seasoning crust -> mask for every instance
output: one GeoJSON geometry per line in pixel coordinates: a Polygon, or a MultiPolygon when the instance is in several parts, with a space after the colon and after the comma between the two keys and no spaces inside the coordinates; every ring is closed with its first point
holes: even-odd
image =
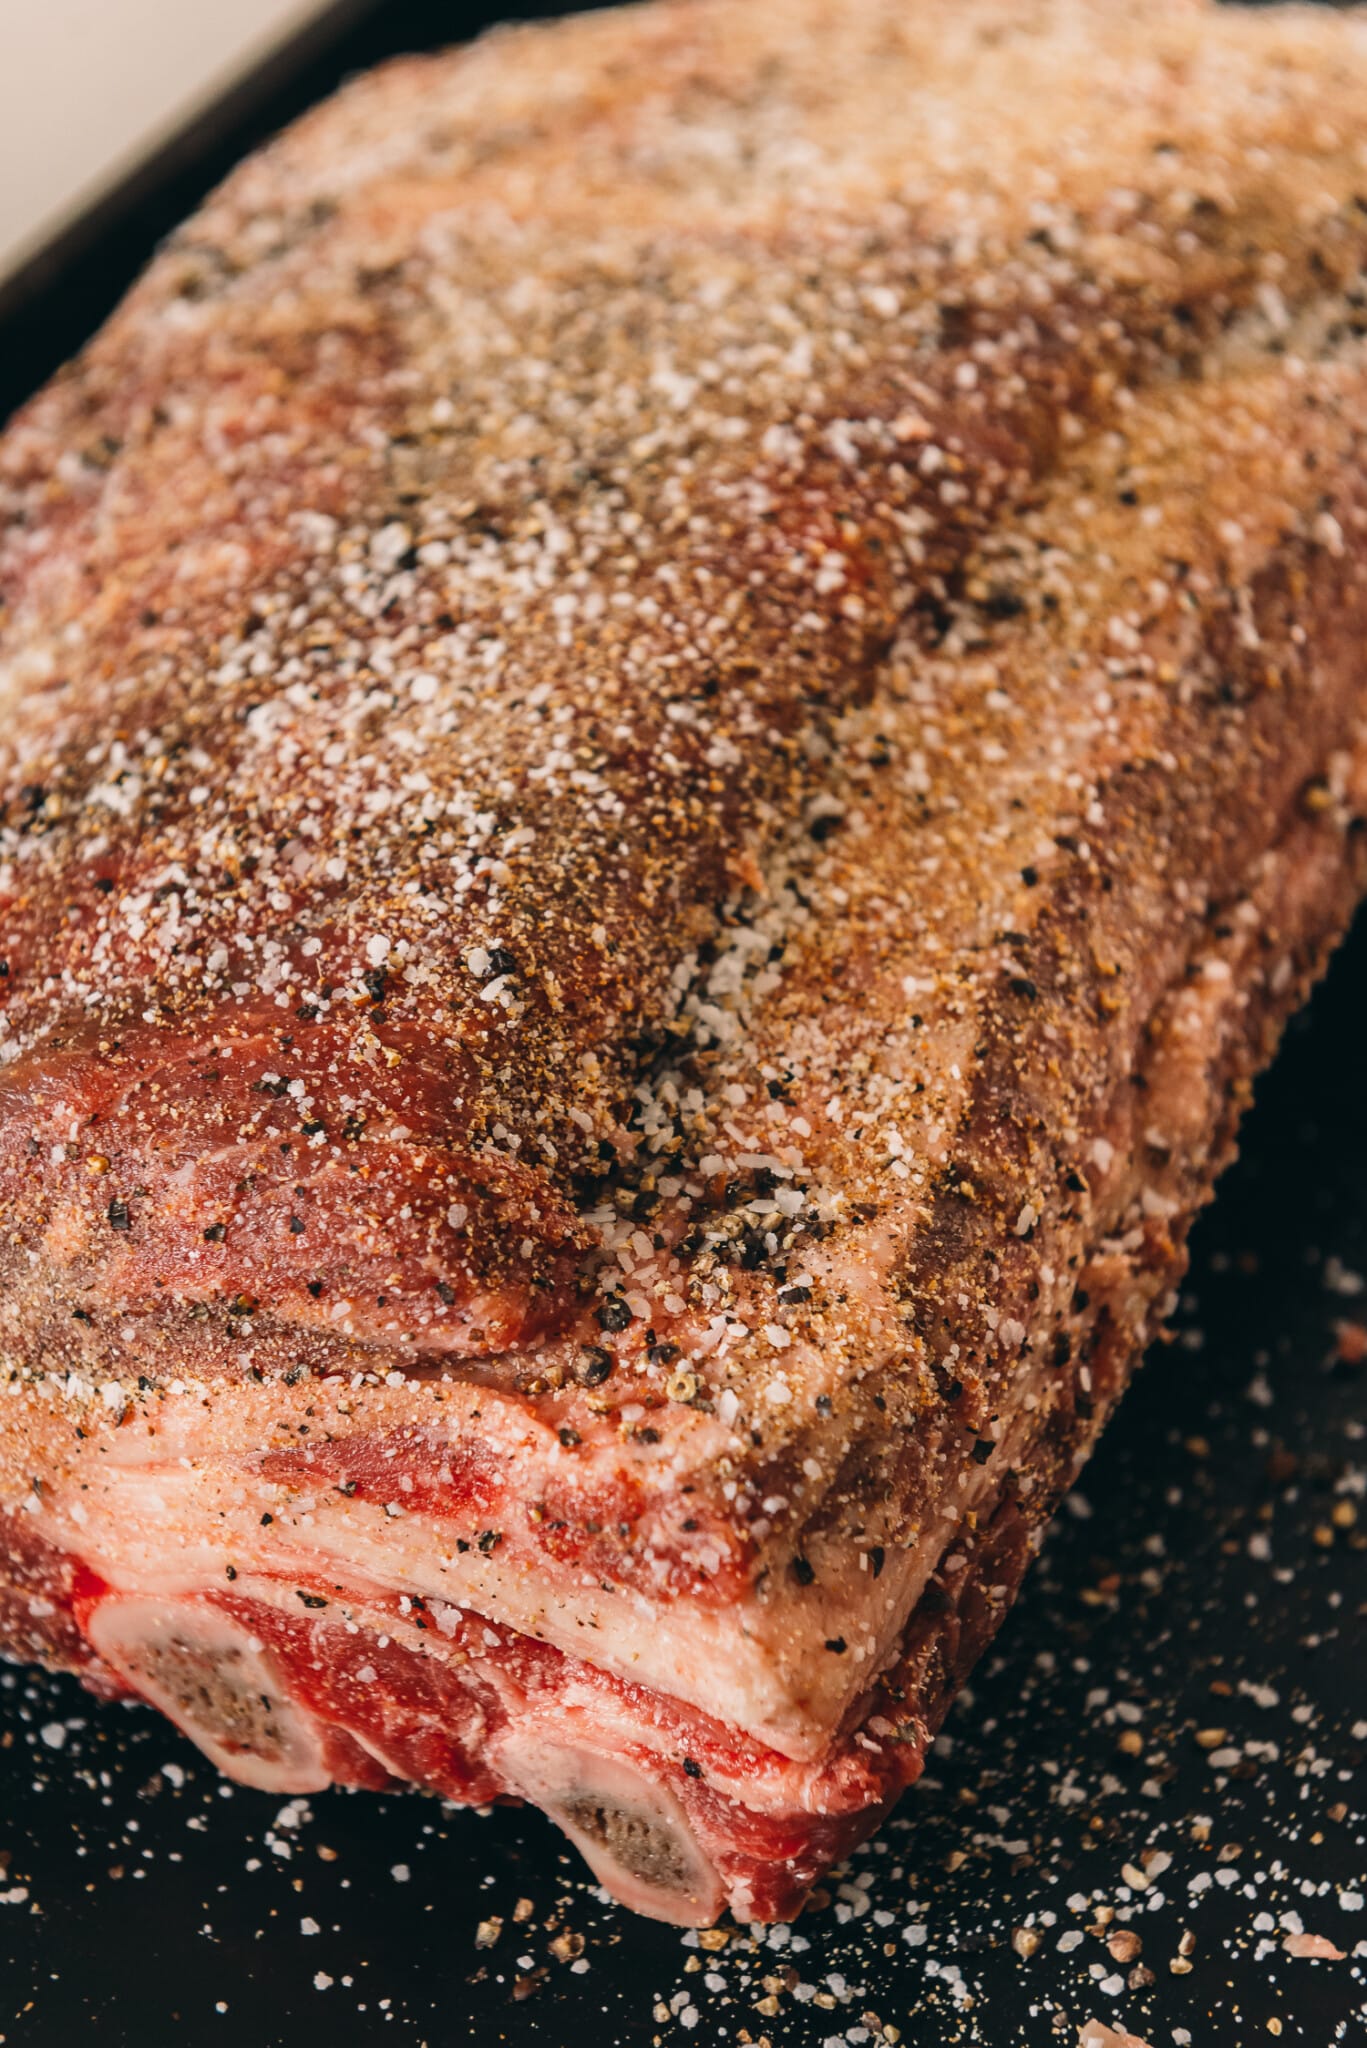
{"type": "MultiPolygon", "coordinates": [[[[126,1587],[164,1563],[192,1512],[279,1572],[336,1544],[374,1582],[443,1596],[709,1711],[708,1655],[736,1656],[718,1711],[760,1753],[813,1761],[878,1718],[925,1740],[1160,1317],[1252,1078],[1357,900],[1364,801],[1362,461],[1367,45],[1362,22],[1162,1],[1129,21],[1099,0],[909,8],[887,0],[700,0],[513,32],[360,80],[247,164],[169,244],[108,327],[0,442],[0,934],[5,1506],[68,1555],[126,1587]],[[180,1459],[164,1523],[114,1530],[132,1472],[180,1459]],[[465,1532],[433,1561],[433,1521],[465,1532]]],[[[54,1623],[47,1655],[89,1656],[54,1623]]]]}

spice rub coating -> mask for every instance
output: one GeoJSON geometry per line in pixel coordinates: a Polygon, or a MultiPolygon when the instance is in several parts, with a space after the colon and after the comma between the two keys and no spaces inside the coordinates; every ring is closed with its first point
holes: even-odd
{"type": "MultiPolygon", "coordinates": [[[[0,1115],[5,1350],[16,1375],[61,1383],[98,1434],[192,1386],[226,1444],[257,1410],[344,1381],[358,1435],[381,1406],[513,1413],[579,1504],[548,1518],[566,1561],[650,1599],[751,1606],[756,1637],[790,1693],[831,1608],[861,1599],[868,1641],[769,1732],[800,1750],[862,1699],[944,1544],[943,1516],[1002,1494],[995,1457],[1054,1497],[1080,1444],[1083,1353],[1103,1310],[1138,1341],[1180,1262],[1181,1231],[1219,1161],[1225,1097],[1255,1064],[1239,1031],[1250,987],[1297,991],[1348,906],[1363,579],[1360,429],[1367,49],[1359,22],[1232,16],[1171,0],[1129,23],[1099,0],[929,8],[680,4],[512,36],[362,80],[253,161],[174,239],[113,322],[0,445],[4,1031],[0,1115]],[[1172,1129],[1135,1110],[1175,992],[1208,979],[1219,995],[1172,1129]],[[1314,906],[1266,921],[1268,858],[1304,857],[1302,826],[1330,848],[1314,906]]],[[[47,1398],[17,1405],[12,1470],[83,1457],[47,1398]]],[[[462,1594],[499,1610],[502,1532],[462,1594]]]]}

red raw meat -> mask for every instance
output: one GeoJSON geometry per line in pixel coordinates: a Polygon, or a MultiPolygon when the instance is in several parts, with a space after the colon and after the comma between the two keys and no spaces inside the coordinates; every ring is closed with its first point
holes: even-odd
{"type": "Polygon", "coordinates": [[[248,162],[168,246],[105,329],[0,441],[0,1647],[152,1701],[233,1776],[284,1792],[408,1781],[459,1801],[525,1798],[546,1809],[623,1902],[678,1922],[783,1918],[904,1789],[1166,1309],[1251,1087],[1367,882],[1364,265],[1365,31],[1352,19],[1099,0],[664,0],[397,65],[356,83],[248,162]]]}

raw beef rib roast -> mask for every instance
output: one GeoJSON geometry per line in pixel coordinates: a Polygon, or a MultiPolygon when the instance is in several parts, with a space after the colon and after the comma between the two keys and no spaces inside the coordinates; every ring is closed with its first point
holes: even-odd
{"type": "Polygon", "coordinates": [[[232,1777],[285,1793],[407,1780],[461,1802],[524,1798],[545,1809],[626,1904],[677,1922],[783,1918],[917,1776],[928,1743],[1163,1313],[1252,1084],[1367,880],[1366,35],[1359,17],[1210,9],[1194,0],[667,0],[394,65],[351,86],[249,162],[169,244],[106,328],[0,440],[0,1643],[161,1708],[232,1777]]]}

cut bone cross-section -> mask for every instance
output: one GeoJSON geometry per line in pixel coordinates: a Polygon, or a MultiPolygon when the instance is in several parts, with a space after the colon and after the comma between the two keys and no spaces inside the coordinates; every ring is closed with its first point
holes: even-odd
{"type": "Polygon", "coordinates": [[[288,1680],[261,1643],[250,1632],[204,1601],[131,1597],[102,1600],[89,1622],[88,1637],[99,1657],[132,1689],[158,1707],[188,1735],[220,1769],[245,1784],[280,1793],[297,1794],[321,1790],[332,1781],[322,1742],[310,1716],[290,1698],[288,1680]]]}

